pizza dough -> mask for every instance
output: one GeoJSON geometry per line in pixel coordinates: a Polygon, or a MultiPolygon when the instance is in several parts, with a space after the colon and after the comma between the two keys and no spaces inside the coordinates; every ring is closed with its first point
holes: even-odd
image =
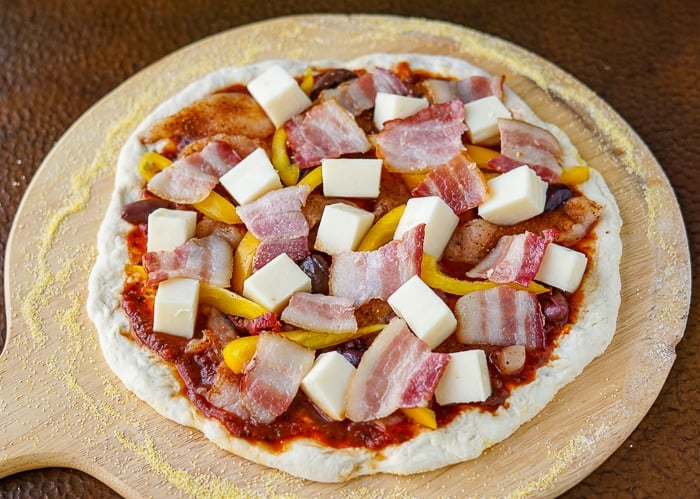
{"type": "MultiPolygon", "coordinates": [[[[473,410],[465,411],[447,426],[434,430],[426,430],[407,442],[380,450],[327,448],[312,440],[298,439],[278,452],[232,436],[219,421],[204,417],[183,393],[175,369],[132,340],[128,319],[120,308],[125,266],[128,262],[125,238],[132,226],[120,219],[121,206],[140,199],[143,180],[135,166],[146,150],[137,137],[151,125],[215,90],[236,83],[245,84],[273,64],[280,65],[292,75],[302,75],[309,65],[319,68],[344,67],[349,69],[379,67],[392,68],[396,62],[407,61],[412,69],[424,69],[436,74],[461,78],[488,73],[462,60],[448,57],[407,54],[373,54],[351,61],[319,61],[309,62],[282,60],[268,61],[246,67],[222,69],[190,85],[155,109],[137,128],[124,145],[117,165],[113,195],[98,234],[98,256],[89,281],[88,312],[96,327],[105,360],[127,388],[165,417],[178,423],[199,429],[214,443],[242,457],[297,476],[323,482],[336,482],[371,473],[411,474],[431,470],[478,457],[487,448],[505,439],[544,408],[560,389],[571,381],[596,357],[603,353],[614,335],[620,299],[619,265],[622,247],[620,237],[621,220],[615,200],[600,174],[592,170],[589,180],[578,187],[582,194],[604,207],[595,231],[595,250],[582,285],[584,299],[579,308],[578,319],[567,335],[561,336],[549,362],[538,369],[536,379],[513,390],[506,405],[492,413],[473,410]]],[[[582,162],[570,140],[560,129],[543,122],[506,85],[504,101],[515,116],[548,129],[557,137],[564,151],[562,165],[571,166],[582,162]]]]}

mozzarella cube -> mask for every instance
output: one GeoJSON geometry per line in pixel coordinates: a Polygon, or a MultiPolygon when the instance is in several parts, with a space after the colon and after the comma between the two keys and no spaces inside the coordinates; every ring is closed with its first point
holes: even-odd
{"type": "Polygon", "coordinates": [[[529,166],[523,165],[503,174],[493,178],[487,182],[490,195],[487,200],[478,207],[478,214],[487,221],[500,225],[511,225],[528,219],[542,213],[544,209],[548,184],[542,180],[529,166]]]}
{"type": "Polygon", "coordinates": [[[303,111],[311,105],[311,101],[292,76],[287,73],[282,67],[274,65],[248,83],[247,88],[250,93],[263,109],[275,126],[279,128],[282,124],[295,115],[303,111]]]}
{"type": "Polygon", "coordinates": [[[183,244],[195,235],[197,214],[193,211],[175,210],[164,208],[159,208],[151,213],[148,217],[148,225],[147,248],[147,252],[160,251],[171,251],[183,244]]]}
{"type": "Polygon", "coordinates": [[[244,281],[242,295],[271,311],[278,312],[287,305],[291,296],[298,291],[304,291],[311,292],[311,280],[286,253],[282,253],[259,269],[244,281]]]}
{"type": "Polygon", "coordinates": [[[323,192],[325,196],[368,198],[375,198],[379,196],[382,165],[382,159],[346,158],[337,159],[322,159],[323,192]]]}
{"type": "Polygon", "coordinates": [[[159,283],[155,298],[154,308],[153,331],[189,338],[193,337],[199,299],[199,280],[187,278],[174,278],[159,283]]]}
{"type": "Polygon", "coordinates": [[[356,249],[374,221],[374,216],[371,212],[342,203],[337,203],[325,206],[318,228],[314,249],[333,255],[345,251],[350,251],[356,249]]]}
{"type": "Polygon", "coordinates": [[[457,403],[483,402],[491,395],[492,391],[485,352],[481,350],[468,350],[450,354],[450,359],[436,388],[435,393],[436,401],[441,405],[457,403]]]}
{"type": "Polygon", "coordinates": [[[378,130],[382,130],[385,122],[394,119],[405,118],[414,114],[423,109],[427,108],[429,104],[428,100],[424,98],[411,97],[381,92],[378,92],[375,98],[374,115],[374,123],[378,130]]]}
{"type": "Polygon", "coordinates": [[[345,398],[355,367],[342,355],[336,351],[330,351],[319,355],[311,369],[303,379],[301,383],[301,389],[311,401],[333,420],[340,421],[344,419],[346,407],[345,398]]]}
{"type": "Polygon", "coordinates": [[[585,271],[587,263],[587,258],[585,254],[551,242],[546,249],[535,279],[546,284],[560,289],[566,292],[573,292],[579,287],[585,271]]]}
{"type": "Polygon", "coordinates": [[[457,321],[453,313],[445,303],[420,277],[415,275],[398,288],[387,300],[389,304],[396,314],[405,320],[412,331],[427,344],[431,349],[436,347],[455,331],[457,325],[457,321]]]}
{"type": "Polygon", "coordinates": [[[257,148],[220,178],[220,182],[223,186],[240,205],[253,201],[269,191],[282,188],[281,182],[278,173],[262,148],[257,148]]]}
{"type": "Polygon", "coordinates": [[[500,133],[497,122],[498,118],[511,118],[511,113],[498,97],[492,95],[469,102],[465,104],[465,121],[467,125],[472,144],[490,144],[499,142],[500,133]]]}
{"type": "Polygon", "coordinates": [[[440,258],[459,221],[458,217],[448,205],[438,196],[412,198],[407,201],[406,207],[394,233],[394,239],[400,239],[405,232],[420,224],[426,224],[424,244],[424,252],[436,257],[440,258]]]}

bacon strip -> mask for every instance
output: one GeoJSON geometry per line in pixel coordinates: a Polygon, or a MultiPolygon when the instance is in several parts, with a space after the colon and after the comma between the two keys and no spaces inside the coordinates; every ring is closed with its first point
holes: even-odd
{"type": "Polygon", "coordinates": [[[481,204],[488,197],[488,187],[483,174],[476,164],[471,161],[462,153],[454,157],[449,163],[439,166],[430,172],[420,184],[412,190],[412,196],[438,196],[445,201],[456,214],[460,214],[481,204]]]}
{"type": "Polygon", "coordinates": [[[455,313],[458,323],[456,334],[458,340],[465,344],[482,344],[502,346],[523,345],[529,350],[541,349],[545,347],[544,318],[537,296],[533,293],[517,290],[507,285],[466,294],[456,302],[455,313]]]}
{"type": "Polygon", "coordinates": [[[143,257],[143,263],[148,273],[148,284],[152,285],[171,278],[182,277],[197,279],[218,287],[228,287],[232,276],[233,264],[233,253],[231,248],[224,238],[212,235],[199,239],[193,238],[171,251],[159,251],[146,253],[143,257]]]}
{"type": "Polygon", "coordinates": [[[302,259],[309,254],[308,242],[309,226],[302,212],[302,208],[309,194],[309,187],[304,184],[271,191],[251,202],[237,207],[237,213],[247,228],[260,242],[254,260],[253,269],[257,270],[282,253],[287,253],[294,261],[302,259]]]}
{"type": "Polygon", "coordinates": [[[528,231],[521,234],[504,236],[500,238],[495,248],[479,263],[465,274],[471,278],[488,279],[493,282],[502,283],[514,282],[527,287],[536,275],[547,247],[556,237],[556,232],[551,230],[544,230],[542,238],[528,231]]]}
{"type": "Polygon", "coordinates": [[[423,250],[423,243],[425,235],[425,225],[421,224],[406,232],[400,241],[395,240],[388,243],[376,250],[364,252],[343,252],[335,255],[331,264],[329,275],[329,286],[331,295],[344,297],[350,299],[356,307],[374,298],[380,298],[385,300],[405,282],[412,277],[419,274],[423,250]]]}
{"type": "Polygon", "coordinates": [[[377,156],[384,159],[384,164],[389,171],[406,173],[427,171],[450,161],[464,149],[461,138],[466,128],[464,121],[464,104],[456,99],[446,103],[432,105],[407,118],[388,121],[377,137],[377,156]]]}
{"type": "Polygon", "coordinates": [[[431,352],[430,348],[412,333],[402,319],[394,318],[375,339],[362,357],[348,387],[346,415],[352,421],[366,421],[388,416],[400,408],[425,407],[430,400],[449,359],[449,354],[431,352]]]}
{"type": "Polygon", "coordinates": [[[345,109],[335,100],[329,100],[313,106],[305,112],[294,117],[285,123],[288,143],[292,150],[293,160],[302,168],[309,168],[319,164],[323,158],[337,158],[345,154],[366,152],[371,146],[363,130],[359,127],[352,114],[345,109]]]}
{"type": "Polygon", "coordinates": [[[287,307],[283,311],[281,315],[282,320],[298,327],[315,331],[342,333],[356,331],[358,326],[354,313],[353,301],[347,298],[302,292],[298,292],[292,296],[287,307]]]}
{"type": "Polygon", "coordinates": [[[359,77],[343,83],[335,88],[323,91],[320,96],[323,101],[332,99],[336,99],[341,106],[346,109],[355,116],[373,107],[377,93],[382,92],[403,95],[408,95],[408,89],[398,77],[389,71],[383,68],[376,68],[373,72],[360,75],[359,77]]]}
{"type": "Polygon", "coordinates": [[[501,75],[499,76],[474,76],[457,81],[452,80],[432,79],[427,79],[420,82],[416,85],[419,89],[429,100],[432,104],[443,103],[454,99],[458,99],[465,103],[492,95],[496,96],[502,100],[504,95],[503,88],[505,77],[501,75]]]}
{"type": "Polygon", "coordinates": [[[257,424],[266,424],[271,422],[286,411],[295,397],[303,378],[310,369],[314,360],[314,352],[276,333],[262,333],[259,338],[255,355],[241,380],[241,398],[242,404],[249,413],[251,421],[257,424]]]}
{"type": "Polygon", "coordinates": [[[220,177],[236,165],[241,159],[239,155],[223,142],[214,141],[206,145],[201,151],[179,159],[171,165],[158,173],[148,182],[147,187],[149,191],[161,198],[170,201],[183,204],[193,204],[203,201],[218,183],[220,177]]]}
{"type": "Polygon", "coordinates": [[[561,146],[555,136],[547,130],[527,122],[513,119],[499,118],[498,123],[501,145],[501,156],[489,161],[487,164],[498,171],[505,172],[525,164],[534,170],[541,178],[549,183],[557,182],[562,172],[561,161],[561,146]]]}

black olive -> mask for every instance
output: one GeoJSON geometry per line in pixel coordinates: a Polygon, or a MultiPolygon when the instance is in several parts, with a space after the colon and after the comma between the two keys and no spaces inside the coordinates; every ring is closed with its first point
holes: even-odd
{"type": "Polygon", "coordinates": [[[340,69],[335,69],[324,73],[317,78],[310,93],[310,99],[315,100],[323,90],[334,87],[344,82],[357,77],[357,75],[352,71],[342,68],[340,69]]]}
{"type": "Polygon", "coordinates": [[[328,284],[329,274],[329,265],[323,255],[317,254],[313,254],[308,256],[299,263],[299,267],[311,278],[312,292],[315,293],[328,294],[329,290],[328,284]]]}
{"type": "Polygon", "coordinates": [[[567,186],[563,184],[552,184],[547,188],[546,200],[544,210],[546,212],[556,210],[560,205],[573,196],[572,190],[567,186]]]}
{"type": "Polygon", "coordinates": [[[150,214],[157,209],[166,207],[170,204],[166,201],[158,198],[149,198],[130,203],[121,208],[121,218],[127,222],[136,225],[147,223],[150,214]]]}

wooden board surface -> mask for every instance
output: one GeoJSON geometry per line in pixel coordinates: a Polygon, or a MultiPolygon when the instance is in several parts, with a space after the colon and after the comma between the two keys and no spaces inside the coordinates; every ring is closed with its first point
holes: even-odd
{"type": "Polygon", "coordinates": [[[186,47],[134,76],[94,106],[72,126],[47,157],[27,191],[14,222],[7,250],[5,280],[8,323],[7,345],[0,355],[0,409],[4,430],[0,440],[0,476],[42,466],[67,466],[84,470],[126,496],[296,496],[329,495],[353,497],[381,494],[387,497],[552,496],[571,487],[601,464],[635,428],[655,399],[675,359],[675,346],[683,334],[690,298],[690,263],[683,221],[664,172],[638,137],[612,109],[577,81],[549,63],[513,45],[458,26],[433,21],[380,16],[326,16],[314,15],[276,19],[235,29],[186,47]],[[622,305],[616,336],[606,353],[595,361],[538,416],[509,439],[476,460],[429,473],[407,477],[381,476],[364,477],[343,485],[315,484],[258,466],[221,451],[197,432],[166,421],[125,390],[103,361],[94,329],[85,312],[87,280],[95,255],[96,232],[109,199],[117,153],[134,126],[159,103],[199,77],[221,66],[246,64],[267,58],[344,59],[375,51],[436,53],[462,57],[495,73],[506,73],[508,84],[546,120],[554,122],[569,134],[586,161],[602,172],[617,198],[623,215],[622,305]]]}

